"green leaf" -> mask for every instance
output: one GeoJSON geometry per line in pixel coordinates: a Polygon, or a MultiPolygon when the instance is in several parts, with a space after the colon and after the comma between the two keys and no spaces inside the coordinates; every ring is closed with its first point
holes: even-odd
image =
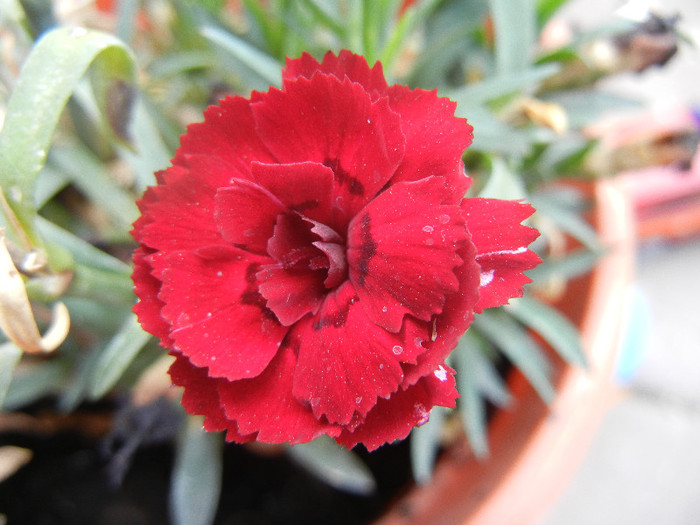
{"type": "Polygon", "coordinates": [[[132,82],[134,72],[133,61],[130,51],[115,37],[102,32],[73,27],[52,30],[43,35],[34,47],[23,67],[14,90],[8,103],[4,125],[0,135],[0,180],[9,204],[25,231],[34,242],[38,243],[33,230],[33,222],[36,212],[34,205],[34,185],[37,176],[44,164],[59,117],[76,85],[93,62],[99,73],[96,77],[99,92],[95,95],[101,108],[105,108],[108,95],[115,85],[132,82]]]}
{"type": "Polygon", "coordinates": [[[466,119],[474,128],[474,139],[469,151],[481,151],[492,154],[523,155],[528,151],[530,142],[526,133],[518,131],[499,120],[488,110],[484,107],[474,107],[462,109],[459,105],[455,115],[466,119]]]}
{"type": "Polygon", "coordinates": [[[210,50],[194,50],[189,49],[163,53],[158,56],[149,64],[148,69],[149,74],[158,80],[181,76],[190,71],[198,69],[205,69],[214,66],[213,56],[210,50]]]}
{"type": "Polygon", "coordinates": [[[457,89],[449,90],[441,94],[458,103],[465,112],[472,107],[482,105],[491,100],[516,92],[535,89],[544,80],[558,72],[560,68],[555,64],[546,64],[541,66],[531,67],[516,73],[507,73],[488,78],[480,82],[468,84],[457,89]]]}
{"type": "Polygon", "coordinates": [[[363,463],[355,453],[338,445],[330,438],[323,436],[308,443],[293,446],[288,449],[289,456],[312,474],[329,485],[339,490],[360,495],[370,495],[376,490],[376,483],[369,468],[363,463]]]}
{"type": "Polygon", "coordinates": [[[417,484],[425,484],[429,482],[432,476],[435,462],[439,448],[441,444],[441,439],[444,422],[447,414],[447,409],[436,405],[431,411],[429,421],[421,426],[414,429],[411,434],[410,445],[410,453],[413,476],[417,484]]]}
{"type": "Polygon", "coordinates": [[[188,417],[187,422],[178,440],[174,468],[172,475],[169,503],[170,515],[174,525],[212,525],[217,509],[221,490],[223,441],[222,436],[217,433],[204,432],[202,417],[188,417]]]}
{"type": "Polygon", "coordinates": [[[30,367],[16,370],[4,399],[3,409],[9,411],[16,410],[37,400],[60,391],[70,380],[70,363],[65,359],[55,358],[50,361],[41,363],[30,367]]]}
{"type": "Polygon", "coordinates": [[[39,216],[37,219],[37,227],[42,236],[53,244],[60,246],[70,252],[76,262],[96,269],[100,269],[125,275],[130,277],[131,271],[131,267],[127,264],[116,258],[106,253],[68,231],[61,228],[49,221],[39,216]]]}
{"type": "Polygon", "coordinates": [[[478,331],[492,343],[524,374],[543,400],[548,402],[554,397],[554,390],[549,377],[550,366],[540,348],[521,325],[510,316],[503,311],[491,309],[483,312],[475,318],[473,325],[478,331]]]}
{"type": "MultiPolygon", "coordinates": [[[[92,351],[86,352],[81,352],[80,359],[75,363],[74,373],[71,378],[70,382],[62,393],[58,400],[58,409],[66,413],[72,412],[87,398],[92,381],[92,375],[96,367],[97,361],[100,356],[99,352],[92,349],[92,351]]],[[[71,310],[71,321],[73,327],[76,324],[74,319],[71,310]]],[[[95,325],[89,328],[94,329],[95,325]]],[[[70,305],[67,305],[70,309],[70,305]]]]}
{"type": "Polygon", "coordinates": [[[486,458],[489,453],[486,407],[485,400],[479,390],[479,386],[475,360],[478,355],[479,350],[470,345],[460,343],[460,348],[453,353],[453,358],[456,371],[457,388],[460,395],[458,402],[459,413],[466,436],[470,446],[477,458],[486,458]]]}
{"type": "Polygon", "coordinates": [[[544,282],[548,279],[553,278],[557,278],[565,281],[587,273],[595,266],[603,252],[599,250],[594,251],[584,248],[574,251],[561,258],[548,258],[535,268],[526,272],[526,275],[536,282],[544,282]]]}
{"type": "Polygon", "coordinates": [[[568,362],[579,366],[586,367],[587,363],[577,328],[565,317],[555,309],[544,303],[530,296],[513,299],[504,309],[525,325],[533,329],[540,335],[568,362]]]}
{"type": "Polygon", "coordinates": [[[391,72],[393,68],[394,63],[399,56],[404,44],[419,24],[423,22],[435,9],[439,4],[441,0],[421,0],[407,9],[390,35],[385,45],[380,54],[380,59],[385,71],[391,72]]]}
{"type": "Polygon", "coordinates": [[[148,187],[156,184],[155,172],[164,169],[168,166],[173,155],[158,127],[156,122],[144,101],[140,98],[136,103],[134,108],[131,131],[133,148],[121,148],[119,153],[131,167],[135,177],[135,189],[140,193],[148,187]]]}
{"type": "Polygon", "coordinates": [[[459,412],[465,432],[471,447],[477,457],[482,458],[487,457],[489,452],[487,430],[487,418],[486,401],[490,401],[497,406],[504,407],[510,403],[511,397],[503,381],[488,354],[493,353],[492,346],[474,330],[469,330],[461,339],[457,348],[452,354],[454,366],[457,371],[456,378],[458,391],[460,395],[458,402],[459,412]]]}
{"type": "Polygon", "coordinates": [[[341,38],[346,34],[346,29],[343,23],[338,17],[336,12],[332,12],[331,9],[338,7],[336,2],[332,2],[330,6],[328,2],[320,2],[317,0],[302,0],[302,4],[310,11],[316,24],[321,24],[332,31],[337,36],[341,38]]]}
{"type": "Polygon", "coordinates": [[[10,386],[15,368],[21,357],[22,353],[20,349],[11,342],[6,342],[1,344],[0,345],[0,410],[3,406],[6,394],[10,386]]]}
{"type": "Polygon", "coordinates": [[[69,181],[60,171],[50,166],[45,165],[38,175],[35,184],[35,206],[38,211],[51,199],[66,186],[68,185],[69,181]]]}
{"type": "Polygon", "coordinates": [[[540,28],[544,26],[549,19],[553,16],[560,7],[569,0],[537,0],[537,21],[540,28]]]}
{"type": "Polygon", "coordinates": [[[557,201],[555,198],[550,198],[546,195],[533,195],[530,200],[537,212],[548,218],[562,230],[572,236],[579,241],[587,248],[591,250],[600,250],[600,243],[596,231],[584,218],[578,209],[573,208],[566,203],[557,201]]]}
{"type": "Polygon", "coordinates": [[[101,351],[94,370],[90,390],[90,398],[99,399],[113,387],[122,376],[141,350],[152,337],[142,329],[135,316],[130,313],[120,329],[101,351]]]}
{"type": "Polygon", "coordinates": [[[479,193],[479,197],[484,198],[490,198],[512,200],[524,199],[527,195],[522,179],[512,170],[509,167],[503,159],[499,157],[492,157],[492,170],[489,178],[485,186],[479,193]]]}
{"type": "Polygon", "coordinates": [[[278,87],[281,86],[281,66],[279,62],[269,55],[229,32],[214,26],[206,26],[201,29],[201,34],[208,40],[219,47],[236,60],[247,67],[256,74],[269,85],[278,87]]]}
{"type": "Polygon", "coordinates": [[[127,231],[132,223],[139,215],[134,197],[114,180],[104,164],[86,148],[79,144],[72,144],[68,146],[55,146],[51,153],[50,159],[53,164],[60,169],[91,202],[106,212],[120,231],[127,231]]]}
{"type": "Polygon", "coordinates": [[[498,74],[518,73],[526,70],[531,63],[537,35],[536,26],[536,13],[534,0],[489,0],[495,33],[495,48],[496,70],[498,74]]]}
{"type": "Polygon", "coordinates": [[[565,110],[568,118],[569,126],[573,129],[579,129],[598,121],[605,113],[636,108],[641,106],[640,102],[623,96],[604,92],[598,89],[570,89],[550,94],[543,100],[557,104],[565,110]]]}
{"type": "Polygon", "coordinates": [[[134,34],[140,7],[141,0],[120,0],[117,4],[117,34],[121,40],[130,43],[134,34]]]}

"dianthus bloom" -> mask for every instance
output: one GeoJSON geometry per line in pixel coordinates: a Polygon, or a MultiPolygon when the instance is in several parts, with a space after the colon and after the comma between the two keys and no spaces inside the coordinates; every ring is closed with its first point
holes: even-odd
{"type": "Polygon", "coordinates": [[[522,273],[540,261],[527,247],[538,232],[520,224],[534,210],[519,202],[464,197],[469,184],[461,158],[472,137],[471,125],[454,116],[455,104],[433,92],[386,84],[380,63],[370,68],[364,58],[343,50],[338,56],[328,53],[320,63],[307,54],[286,63],[282,88],[253,93],[250,98],[228,97],[205,111],[204,122],[190,125],[169,168],[157,174],[158,185],[148,189],[138,204],[143,215],[134,225],[133,235],[140,245],[133,258],[138,320],[176,357],[169,373],[174,384],[184,387],[182,403],[189,413],[203,415],[207,431],[226,431],[228,440],[303,443],[325,433],[348,448],[362,442],[369,450],[407,435],[413,427],[425,423],[434,405],[453,407],[457,396],[453,373],[444,361],[477,312],[519,295],[528,279],[522,273]]]}

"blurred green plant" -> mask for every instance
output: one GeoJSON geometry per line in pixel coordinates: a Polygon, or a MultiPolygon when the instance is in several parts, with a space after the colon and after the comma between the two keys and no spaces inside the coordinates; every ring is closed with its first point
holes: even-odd
{"type": "MultiPolygon", "coordinates": [[[[284,58],[346,48],[365,55],[370,63],[381,60],[389,82],[436,90],[457,102],[457,115],[469,119],[476,136],[464,159],[478,196],[529,199],[539,210],[532,220],[545,233],[536,244],[545,262],[532,273],[534,291],[552,280],[565,281],[590,269],[600,249],[595,233],[584,219],[585,201],[573,190],[550,186],[558,179],[584,173],[584,162],[594,145],[580,130],[608,108],[630,103],[595,90],[591,70],[579,70],[585,43],[629,31],[631,26],[617,23],[551,49],[541,49],[541,32],[566,0],[279,0],[257,1],[123,0],[117,4],[101,1],[73,15],[82,25],[57,20],[50,1],[0,0],[0,38],[9,45],[0,66],[0,108],[5,117],[0,139],[1,221],[13,269],[19,272],[34,311],[18,321],[46,327],[51,317],[46,305],[60,301],[69,311],[71,328],[59,349],[47,356],[21,355],[21,343],[0,339],[0,396],[5,411],[17,410],[39,399],[56,398],[58,410],[73,411],[83,402],[134,389],[162,353],[130,313],[134,300],[130,275],[130,223],[138,216],[134,201],[154,179],[154,171],[166,167],[186,124],[199,118],[204,107],[225,95],[278,86],[284,58]],[[550,255],[549,245],[563,234],[578,240],[583,248],[572,253],[550,255]]],[[[446,410],[435,410],[429,423],[415,430],[411,442],[415,479],[428,481],[448,421],[459,420],[476,455],[488,456],[487,405],[506,406],[510,398],[498,368],[506,361],[523,371],[545,401],[554,392],[540,340],[548,343],[566,361],[586,366],[576,330],[561,314],[531,292],[509,306],[480,315],[451,357],[461,396],[456,418],[446,410]]],[[[221,436],[204,436],[198,423],[189,421],[180,432],[172,488],[172,517],[175,524],[211,523],[217,503],[221,465],[221,436]]],[[[372,491],[374,480],[354,455],[324,441],[291,449],[292,458],[336,487],[357,492],[372,491]]],[[[3,288],[0,305],[6,317],[12,303],[3,288]]]]}

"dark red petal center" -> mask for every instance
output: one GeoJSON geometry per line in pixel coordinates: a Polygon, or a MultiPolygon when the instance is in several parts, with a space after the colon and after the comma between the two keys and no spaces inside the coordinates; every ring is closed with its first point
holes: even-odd
{"type": "Polygon", "coordinates": [[[286,212],[278,215],[272,234],[267,243],[267,252],[276,262],[262,266],[256,276],[259,282],[259,292],[267,301],[267,307],[273,311],[283,325],[290,326],[308,313],[315,314],[327,292],[337,287],[348,279],[345,242],[342,237],[329,227],[304,217],[294,212],[286,212]]]}

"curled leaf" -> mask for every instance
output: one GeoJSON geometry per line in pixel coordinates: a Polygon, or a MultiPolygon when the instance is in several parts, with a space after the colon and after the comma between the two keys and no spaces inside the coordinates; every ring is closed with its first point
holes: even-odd
{"type": "Polygon", "coordinates": [[[64,303],[56,303],[53,308],[52,322],[44,336],[41,336],[32,312],[23,279],[13,262],[5,242],[4,230],[0,228],[0,288],[3,292],[0,296],[0,327],[12,342],[24,351],[31,353],[40,353],[53,351],[64,341],[68,333],[70,325],[69,313],[64,303]]]}

